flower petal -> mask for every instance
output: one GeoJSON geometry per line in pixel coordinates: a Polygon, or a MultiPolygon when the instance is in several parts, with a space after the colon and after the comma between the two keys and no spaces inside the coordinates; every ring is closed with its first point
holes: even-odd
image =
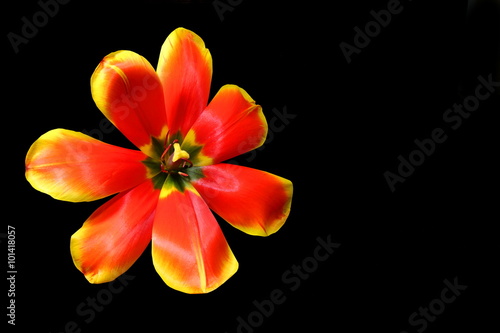
{"type": "Polygon", "coordinates": [[[203,146],[200,153],[191,159],[194,164],[199,166],[215,164],[247,152],[261,146],[265,141],[267,133],[267,123],[260,106],[256,104],[246,91],[234,85],[225,85],[219,91],[192,127],[185,139],[186,144],[203,146]]]}
{"type": "Polygon", "coordinates": [[[70,245],[72,257],[76,266],[91,283],[102,283],[112,281],[129,269],[142,253],[151,240],[154,213],[160,190],[154,190],[152,181],[147,181],[142,184],[125,192],[118,194],[95,211],[77,232],[72,236],[70,245]]]}
{"type": "Polygon", "coordinates": [[[131,51],[117,51],[106,56],[97,67],[91,78],[91,88],[92,96],[97,106],[103,113],[130,141],[147,154],[151,156],[151,136],[163,141],[167,131],[166,124],[166,115],[164,107],[163,89],[158,76],[149,62],[141,56],[131,51]]]}
{"type": "Polygon", "coordinates": [[[155,268],[166,284],[175,289],[187,293],[206,293],[212,291],[222,284],[237,271],[238,263],[229,247],[215,218],[204,201],[190,184],[185,184],[181,190],[170,175],[162,189],[153,226],[152,252],[155,268]]]}
{"type": "Polygon", "coordinates": [[[55,129],[44,134],[32,144],[26,156],[26,178],[35,189],[50,195],[55,199],[76,202],[96,200],[128,189],[139,184],[153,175],[148,175],[148,170],[142,162],[147,156],[140,151],[131,150],[107,144],[81,133],[62,129],[55,129]]]}
{"type": "Polygon", "coordinates": [[[170,134],[176,134],[179,130],[183,137],[206,106],[208,102],[212,72],[212,59],[209,50],[205,48],[205,44],[201,38],[193,32],[182,28],[178,28],[169,35],[163,45],[161,51],[157,71],[163,86],[165,101],[165,107],[170,134]]]}
{"type": "Polygon", "coordinates": [[[288,180],[266,172],[241,166],[228,164],[217,164],[201,168],[204,177],[194,180],[192,183],[212,210],[235,227],[251,235],[267,236],[279,230],[286,220],[290,211],[293,189],[292,183],[288,180]]]}

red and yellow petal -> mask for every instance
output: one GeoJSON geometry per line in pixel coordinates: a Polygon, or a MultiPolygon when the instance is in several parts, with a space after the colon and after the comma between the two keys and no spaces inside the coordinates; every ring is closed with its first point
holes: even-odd
{"type": "Polygon", "coordinates": [[[148,170],[142,162],[147,157],[144,153],[107,144],[81,133],[62,129],[55,129],[44,134],[32,144],[26,156],[26,178],[35,189],[50,195],[55,199],[74,202],[90,201],[95,200],[126,190],[139,184],[153,175],[148,175],[148,170]]]}
{"type": "Polygon", "coordinates": [[[193,185],[213,211],[235,227],[251,235],[267,236],[278,231],[285,222],[289,214],[290,210],[293,191],[293,185],[289,180],[263,171],[236,165],[226,164],[218,164],[200,168],[204,176],[192,182],[193,185]]]}
{"type": "Polygon", "coordinates": [[[245,90],[234,85],[225,85],[219,91],[195,123],[184,140],[186,144],[202,146],[201,152],[191,160],[198,166],[215,164],[250,151],[262,145],[265,141],[267,134],[267,123],[261,108],[248,94],[245,90]]]}
{"type": "Polygon", "coordinates": [[[153,263],[158,273],[167,285],[177,290],[190,294],[210,292],[222,284],[237,271],[238,264],[214,216],[204,201],[192,186],[186,183],[181,190],[170,175],[162,188],[153,227],[152,246],[153,263]]]}
{"type": "Polygon", "coordinates": [[[70,245],[72,257],[76,266],[85,276],[90,283],[102,283],[112,281],[128,270],[143,252],[151,240],[153,222],[155,210],[160,190],[154,190],[152,181],[147,181],[142,184],[125,192],[120,193],[96,210],[76,233],[72,236],[70,245]]]}
{"type": "Polygon", "coordinates": [[[171,33],[167,38],[162,47],[157,68],[157,72],[162,83],[165,100],[165,107],[170,134],[176,134],[179,130],[183,137],[206,106],[208,102],[212,72],[212,58],[202,39],[192,31],[182,28],[178,28],[171,33]]]}
{"type": "Polygon", "coordinates": [[[131,51],[117,51],[106,56],[96,68],[91,78],[91,88],[92,96],[97,106],[110,121],[135,145],[149,155],[153,154],[151,144],[151,136],[162,140],[167,132],[163,93],[163,89],[159,78],[151,64],[143,57],[131,51]]]}

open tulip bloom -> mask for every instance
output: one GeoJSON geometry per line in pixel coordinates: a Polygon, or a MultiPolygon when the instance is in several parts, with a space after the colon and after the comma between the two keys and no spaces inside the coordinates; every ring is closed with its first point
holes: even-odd
{"type": "Polygon", "coordinates": [[[74,202],[92,201],[116,194],[94,212],[71,238],[70,247],[74,264],[92,284],[112,281],[129,269],[151,242],[153,265],[166,284],[177,290],[188,293],[207,293],[217,288],[237,271],[238,264],[211,210],[233,226],[251,235],[267,236],[274,233],[282,226],[289,215],[293,188],[291,181],[263,171],[222,162],[261,146],[267,136],[267,123],[260,106],[255,103],[246,91],[234,85],[224,85],[208,104],[212,70],[212,58],[201,37],[188,30],[179,27],[169,35],[162,47],[156,72],[146,59],[132,51],[117,51],[106,56],[97,67],[91,78],[91,94],[98,108],[139,150],[132,150],[107,144],[81,133],[63,129],[54,129],[44,134],[33,143],[26,156],[26,178],[34,188],[59,200],[74,202]]]}

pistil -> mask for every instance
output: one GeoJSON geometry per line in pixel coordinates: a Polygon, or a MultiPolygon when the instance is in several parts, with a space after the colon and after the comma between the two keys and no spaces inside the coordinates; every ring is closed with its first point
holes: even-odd
{"type": "Polygon", "coordinates": [[[177,173],[183,176],[187,176],[189,175],[182,171],[186,168],[192,167],[193,163],[189,159],[189,153],[181,149],[180,145],[178,140],[176,139],[166,147],[160,159],[161,165],[161,171],[167,173],[177,173]],[[170,155],[169,152],[173,146],[173,151],[170,155]]]}

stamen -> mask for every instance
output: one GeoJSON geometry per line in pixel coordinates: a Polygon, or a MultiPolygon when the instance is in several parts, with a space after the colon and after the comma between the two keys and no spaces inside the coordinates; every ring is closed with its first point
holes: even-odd
{"type": "Polygon", "coordinates": [[[186,159],[182,159],[183,161],[182,169],[183,167],[184,169],[188,163],[189,165],[187,167],[189,168],[193,166],[193,164],[190,160],[186,159]]]}
{"type": "Polygon", "coordinates": [[[167,140],[168,138],[168,134],[164,144],[164,151],[161,156],[160,159],[163,163],[165,156],[168,152],[172,146],[173,144],[178,143],[178,140],[176,139],[171,143],[167,146],[166,145],[167,140]]]}

